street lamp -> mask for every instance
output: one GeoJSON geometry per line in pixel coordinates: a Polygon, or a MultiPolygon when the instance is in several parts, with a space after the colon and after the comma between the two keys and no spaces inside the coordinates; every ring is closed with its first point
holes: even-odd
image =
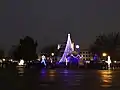
{"type": "Polygon", "coordinates": [[[5,59],[2,60],[5,61],[5,59]]]}
{"type": "Polygon", "coordinates": [[[76,49],[79,49],[79,45],[76,45],[76,49]]]}
{"type": "Polygon", "coordinates": [[[78,53],[79,55],[80,53],[80,46],[79,45],[75,45],[75,48],[78,53]]]}
{"type": "Polygon", "coordinates": [[[105,53],[102,53],[103,59],[104,60],[108,59],[107,58],[107,53],[103,52],[105,53]]]}
{"type": "Polygon", "coordinates": [[[52,56],[54,56],[54,53],[51,53],[52,56]]]}
{"type": "Polygon", "coordinates": [[[51,63],[52,63],[55,57],[54,58],[54,53],[51,53],[51,57],[52,55],[51,59],[51,63]]]}
{"type": "Polygon", "coordinates": [[[102,56],[105,57],[107,56],[107,53],[103,53],[102,56]]]}

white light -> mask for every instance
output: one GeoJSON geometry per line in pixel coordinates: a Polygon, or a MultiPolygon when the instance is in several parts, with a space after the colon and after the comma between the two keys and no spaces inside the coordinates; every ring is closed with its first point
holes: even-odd
{"type": "Polygon", "coordinates": [[[90,61],[86,61],[86,63],[90,63],[90,61]]]}
{"type": "Polygon", "coordinates": [[[104,61],[107,63],[108,63],[108,61],[104,61]]]}
{"type": "Polygon", "coordinates": [[[52,56],[54,56],[54,53],[51,53],[52,56]]]}
{"type": "Polygon", "coordinates": [[[65,60],[66,63],[66,67],[68,65],[68,61],[66,57],[66,62],[65,60]]]}
{"type": "Polygon", "coordinates": [[[2,60],[5,61],[5,59],[2,60]]]}
{"type": "Polygon", "coordinates": [[[51,57],[50,60],[52,64],[53,62],[52,58],[51,57]]]}
{"type": "Polygon", "coordinates": [[[109,55],[108,57],[108,62],[107,60],[108,66],[108,68],[110,68],[111,60],[109,55]]]}
{"type": "Polygon", "coordinates": [[[57,49],[60,49],[60,45],[59,43],[57,49]]]}
{"type": "Polygon", "coordinates": [[[108,56],[108,64],[112,63],[111,62],[110,56],[108,56]]]}
{"type": "Polygon", "coordinates": [[[83,55],[81,55],[80,58],[83,58],[83,55]]]}
{"type": "Polygon", "coordinates": [[[76,45],[77,50],[79,47],[79,45],[76,45]]]}
{"type": "Polygon", "coordinates": [[[67,35],[70,36],[70,34],[67,35]]]}
{"type": "Polygon", "coordinates": [[[116,61],[113,62],[116,63],[116,61]]]}
{"type": "Polygon", "coordinates": [[[43,60],[46,59],[45,55],[42,55],[42,58],[43,60]]]}
{"type": "Polygon", "coordinates": [[[12,62],[14,60],[11,59],[10,61],[12,62]]]}
{"type": "Polygon", "coordinates": [[[46,61],[45,63],[46,58],[45,55],[42,55],[42,59],[41,63],[44,63],[45,67],[46,65],[46,61]]]}
{"type": "Polygon", "coordinates": [[[0,63],[2,63],[2,60],[0,58],[0,63]]]}
{"type": "Polygon", "coordinates": [[[37,60],[40,61],[39,57],[37,60]]]}
{"type": "Polygon", "coordinates": [[[22,58],[18,64],[19,65],[24,65],[24,60],[22,58]]]}
{"type": "Polygon", "coordinates": [[[85,55],[81,55],[82,59],[84,56],[85,55]]]}

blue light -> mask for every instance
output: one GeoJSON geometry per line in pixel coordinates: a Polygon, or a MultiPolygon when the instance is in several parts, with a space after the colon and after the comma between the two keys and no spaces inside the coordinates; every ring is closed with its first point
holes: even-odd
{"type": "Polygon", "coordinates": [[[46,66],[46,61],[45,63],[46,59],[46,58],[43,54],[41,62],[42,63],[46,66]]]}
{"type": "Polygon", "coordinates": [[[41,71],[41,74],[45,74],[46,72],[45,68],[44,70],[43,68],[41,71]]]}
{"type": "Polygon", "coordinates": [[[93,58],[93,60],[97,60],[98,58],[97,54],[95,54],[93,58]]]}

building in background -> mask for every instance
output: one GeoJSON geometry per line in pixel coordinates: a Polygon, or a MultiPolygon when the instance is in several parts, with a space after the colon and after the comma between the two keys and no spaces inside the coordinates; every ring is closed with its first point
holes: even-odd
{"type": "Polygon", "coordinates": [[[80,55],[82,56],[82,60],[93,60],[92,57],[91,52],[90,54],[89,49],[80,49],[80,55]]]}

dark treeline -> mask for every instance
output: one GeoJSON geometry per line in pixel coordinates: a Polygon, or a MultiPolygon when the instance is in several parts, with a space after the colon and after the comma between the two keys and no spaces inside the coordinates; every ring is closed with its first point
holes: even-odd
{"type": "Polygon", "coordinates": [[[27,36],[25,38],[21,39],[20,39],[19,43],[12,52],[12,53],[9,57],[14,59],[17,60],[23,59],[27,61],[32,60],[33,60],[37,59],[37,55],[36,50],[38,43],[37,45],[37,41],[34,41],[31,37],[27,36]]]}
{"type": "Polygon", "coordinates": [[[5,53],[3,49],[0,49],[0,59],[5,57],[5,53]]]}
{"type": "MultiPolygon", "coordinates": [[[[97,55],[101,57],[102,53],[105,52],[109,55],[111,56],[112,60],[120,60],[120,34],[119,32],[115,33],[111,32],[113,33],[105,34],[101,34],[98,36],[96,38],[92,45],[90,45],[90,52],[92,52],[93,56],[96,52],[97,55]]],[[[25,60],[35,60],[37,57],[36,49],[38,45],[36,40],[35,42],[34,39],[30,38],[32,37],[27,36],[24,38],[19,40],[19,43],[8,57],[11,58],[15,59],[16,60],[24,59],[25,60]]],[[[43,53],[47,53],[48,57],[51,53],[55,53],[55,55],[56,55],[60,54],[60,50],[57,50],[57,44],[55,45],[51,45],[43,48],[40,52],[43,53]]],[[[0,49],[0,58],[3,58],[4,56],[4,50],[0,49]]]]}
{"type": "Polygon", "coordinates": [[[55,56],[59,54],[58,53],[57,44],[53,45],[51,45],[47,46],[42,49],[41,50],[41,54],[45,54],[47,56],[51,56],[51,53],[55,53],[55,56]]]}
{"type": "Polygon", "coordinates": [[[102,57],[102,53],[105,53],[103,52],[107,53],[107,55],[111,56],[111,59],[114,60],[120,60],[120,33],[119,32],[115,33],[111,32],[113,33],[106,34],[102,34],[98,36],[97,35],[95,42],[90,46],[90,50],[94,55],[95,53],[100,57],[102,57]]]}

